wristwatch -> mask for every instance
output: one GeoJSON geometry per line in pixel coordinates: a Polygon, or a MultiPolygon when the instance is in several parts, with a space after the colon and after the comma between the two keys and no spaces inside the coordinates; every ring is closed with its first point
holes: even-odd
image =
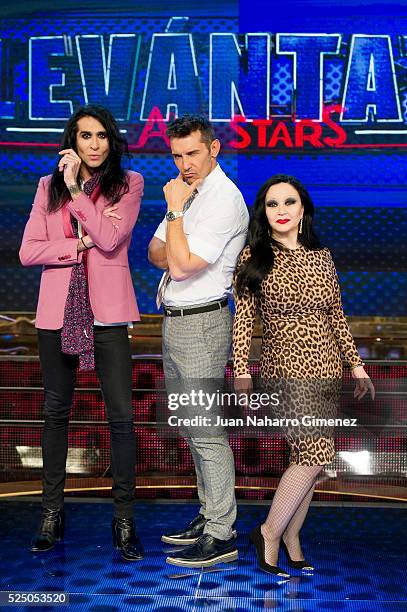
{"type": "Polygon", "coordinates": [[[183,216],[185,212],[181,211],[173,211],[169,210],[166,214],[166,220],[168,221],[172,221],[183,216]]]}

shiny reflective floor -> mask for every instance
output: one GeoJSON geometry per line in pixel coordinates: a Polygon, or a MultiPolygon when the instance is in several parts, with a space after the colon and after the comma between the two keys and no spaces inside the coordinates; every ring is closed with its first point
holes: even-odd
{"type": "MultiPolygon", "coordinates": [[[[0,505],[0,591],[67,592],[70,596],[70,606],[61,609],[90,611],[155,610],[173,612],[188,610],[235,611],[264,610],[268,609],[298,612],[323,611],[369,612],[374,611],[399,612],[407,609],[406,559],[407,541],[407,520],[405,507],[327,506],[313,506],[303,530],[303,546],[306,557],[317,567],[313,573],[293,570],[290,580],[282,580],[259,571],[256,566],[254,549],[250,547],[247,535],[250,529],[265,518],[267,506],[240,504],[237,524],[239,547],[239,561],[200,571],[174,567],[165,563],[165,553],[175,548],[160,542],[162,531],[186,524],[197,512],[196,504],[170,503],[136,503],[137,528],[146,550],[145,560],[131,564],[124,562],[112,547],[110,529],[112,507],[109,503],[84,503],[72,501],[66,504],[66,527],[65,540],[49,553],[33,554],[27,548],[38,523],[40,504],[36,501],[2,501],[0,505]]],[[[55,606],[40,607],[35,610],[55,610],[55,606]]],[[[6,609],[30,610],[21,606],[14,606],[6,609]]],[[[281,555],[280,565],[288,569],[281,555]]]]}

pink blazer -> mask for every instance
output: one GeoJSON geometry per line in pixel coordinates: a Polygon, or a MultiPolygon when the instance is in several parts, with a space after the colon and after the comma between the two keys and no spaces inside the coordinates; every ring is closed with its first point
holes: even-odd
{"type": "Polygon", "coordinates": [[[21,262],[24,266],[43,265],[36,317],[36,328],[59,329],[63,326],[64,311],[72,268],[82,260],[83,252],[77,254],[77,239],[73,236],[70,218],[70,213],[79,221],[96,246],[87,251],[87,268],[90,302],[95,318],[102,323],[110,323],[136,321],[140,319],[128,262],[128,251],[131,240],[132,231],[138,217],[144,184],[143,178],[139,173],[128,171],[129,190],[118,203],[118,214],[122,217],[120,220],[104,216],[103,211],[108,202],[99,192],[94,203],[85,193],[66,204],[63,208],[52,214],[47,213],[48,190],[51,176],[42,177],[39,182],[31,213],[25,229],[19,254],[21,262]]]}

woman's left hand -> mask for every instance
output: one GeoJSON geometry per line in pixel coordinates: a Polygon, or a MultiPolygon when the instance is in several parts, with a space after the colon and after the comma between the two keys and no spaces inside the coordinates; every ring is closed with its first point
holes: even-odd
{"type": "Polygon", "coordinates": [[[351,370],[352,376],[356,381],[356,384],[354,392],[354,397],[360,400],[369,390],[371,397],[373,401],[375,397],[375,389],[373,384],[370,378],[366,372],[363,366],[357,366],[351,370]]]}
{"type": "Polygon", "coordinates": [[[67,187],[77,184],[77,179],[82,161],[76,152],[72,149],[64,149],[59,152],[59,155],[62,156],[58,163],[58,167],[60,171],[63,171],[64,175],[64,181],[67,187]]]}

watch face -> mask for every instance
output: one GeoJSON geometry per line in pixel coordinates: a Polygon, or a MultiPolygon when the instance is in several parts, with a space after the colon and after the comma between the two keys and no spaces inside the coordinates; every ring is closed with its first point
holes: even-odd
{"type": "Polygon", "coordinates": [[[166,217],[167,221],[172,221],[182,216],[183,216],[183,214],[182,212],[174,211],[169,211],[166,213],[166,217]]]}

